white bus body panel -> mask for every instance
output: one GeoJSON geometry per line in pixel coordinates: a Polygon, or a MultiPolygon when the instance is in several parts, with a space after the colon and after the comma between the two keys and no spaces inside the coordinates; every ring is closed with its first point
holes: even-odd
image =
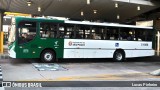
{"type": "Polygon", "coordinates": [[[125,52],[126,58],[138,57],[149,56],[153,56],[154,54],[154,50],[152,48],[152,42],[138,41],[126,41],[102,40],[90,40],[82,39],[84,40],[78,39],[65,39],[64,42],[64,58],[113,58],[113,55],[116,49],[123,49],[125,52]]]}
{"type": "Polygon", "coordinates": [[[126,58],[139,57],[153,56],[155,55],[155,51],[153,50],[125,50],[126,56],[126,58]],[[130,53],[130,54],[129,55],[129,53],[130,53]]]}

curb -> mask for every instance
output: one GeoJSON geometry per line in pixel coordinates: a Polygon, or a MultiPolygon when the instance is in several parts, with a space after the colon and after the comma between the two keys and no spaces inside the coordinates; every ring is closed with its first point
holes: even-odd
{"type": "Polygon", "coordinates": [[[10,58],[8,54],[0,54],[0,59],[9,59],[10,58]]]}

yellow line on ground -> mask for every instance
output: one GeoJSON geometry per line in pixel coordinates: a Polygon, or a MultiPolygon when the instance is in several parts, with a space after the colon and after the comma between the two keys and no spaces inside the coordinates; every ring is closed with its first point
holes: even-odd
{"type": "Polygon", "coordinates": [[[126,80],[139,79],[143,79],[156,78],[160,78],[160,76],[153,76],[149,74],[145,73],[126,73],[128,74],[124,73],[126,74],[101,74],[89,76],[70,76],[66,77],[54,78],[56,79],[52,78],[48,78],[46,77],[42,79],[36,79],[32,80],[34,79],[28,80],[22,80],[25,81],[101,81],[114,80],[112,81],[119,80],[126,80]]]}
{"type": "Polygon", "coordinates": [[[109,74],[98,74],[100,75],[88,76],[76,76],[62,77],[53,79],[49,78],[44,78],[46,79],[42,78],[44,79],[36,79],[32,80],[34,79],[30,80],[21,80],[24,81],[88,81],[86,80],[91,81],[95,81],[100,80],[98,81],[111,80],[121,80],[125,78],[121,78],[115,75],[109,74]]]}
{"type": "Polygon", "coordinates": [[[126,80],[136,78],[142,78],[149,77],[147,78],[152,77],[148,74],[144,73],[126,73],[124,74],[102,74],[91,76],[77,76],[63,77],[55,79],[57,81],[65,81],[80,80],[92,80],[90,81],[94,80],[92,81],[97,80],[101,80],[99,81],[104,80],[102,81],[109,80],[126,80]]]}
{"type": "Polygon", "coordinates": [[[77,81],[82,80],[120,80],[124,79],[114,75],[97,75],[95,76],[77,76],[63,77],[55,79],[57,81],[68,81],[77,80],[75,81],[79,80],[77,81]]]}

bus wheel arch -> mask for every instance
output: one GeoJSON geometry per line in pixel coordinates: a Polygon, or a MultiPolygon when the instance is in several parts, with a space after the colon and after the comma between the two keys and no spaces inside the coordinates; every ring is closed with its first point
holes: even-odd
{"type": "Polygon", "coordinates": [[[40,54],[40,58],[42,62],[49,63],[56,61],[56,53],[54,49],[50,48],[45,48],[47,49],[42,50],[40,54]]]}
{"type": "Polygon", "coordinates": [[[122,49],[116,49],[114,53],[113,54],[113,60],[116,61],[120,62],[125,60],[126,59],[126,55],[124,50],[122,49]]]}

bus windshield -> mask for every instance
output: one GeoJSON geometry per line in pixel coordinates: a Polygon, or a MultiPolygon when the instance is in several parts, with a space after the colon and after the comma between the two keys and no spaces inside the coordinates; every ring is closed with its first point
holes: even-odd
{"type": "Polygon", "coordinates": [[[10,29],[9,30],[9,36],[8,41],[8,45],[12,44],[15,40],[15,25],[11,25],[10,29]]]}

